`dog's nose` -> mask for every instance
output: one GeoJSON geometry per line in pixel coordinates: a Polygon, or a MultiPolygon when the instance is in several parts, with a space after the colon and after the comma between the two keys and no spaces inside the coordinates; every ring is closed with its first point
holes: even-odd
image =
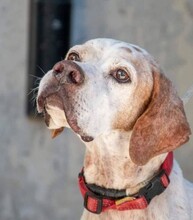
{"type": "Polygon", "coordinates": [[[64,68],[64,66],[62,62],[59,62],[55,64],[53,68],[53,70],[55,74],[56,75],[57,75],[63,72],[64,68]]]}
{"type": "Polygon", "coordinates": [[[61,61],[55,64],[53,68],[53,74],[55,78],[59,81],[64,84],[67,83],[76,84],[74,85],[79,85],[83,83],[85,78],[83,71],[80,66],[79,66],[74,62],[64,60],[66,61],[61,61]]]}

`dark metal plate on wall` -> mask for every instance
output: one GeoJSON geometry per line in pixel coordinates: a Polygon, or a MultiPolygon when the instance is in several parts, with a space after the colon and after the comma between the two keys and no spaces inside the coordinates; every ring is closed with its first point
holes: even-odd
{"type": "Polygon", "coordinates": [[[33,90],[38,86],[38,81],[44,74],[46,72],[53,67],[54,64],[64,58],[65,54],[69,48],[70,36],[71,7],[71,3],[70,0],[31,0],[30,7],[30,12],[29,35],[29,44],[28,83],[27,111],[28,115],[34,115],[35,111],[34,94],[33,90]]]}

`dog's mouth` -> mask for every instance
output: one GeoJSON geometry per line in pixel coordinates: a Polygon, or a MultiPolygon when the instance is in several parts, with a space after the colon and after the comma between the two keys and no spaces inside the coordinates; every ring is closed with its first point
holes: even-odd
{"type": "Polygon", "coordinates": [[[52,94],[51,96],[46,97],[42,103],[38,103],[38,108],[43,110],[42,111],[44,118],[45,123],[50,130],[51,130],[51,134],[52,138],[54,138],[63,132],[64,128],[66,127],[70,127],[75,133],[79,135],[84,142],[89,142],[93,140],[94,139],[93,137],[88,135],[78,126],[78,122],[76,117],[74,113],[73,114],[73,109],[74,108],[69,105],[65,105],[63,101],[60,97],[60,96],[56,94],[52,94]]]}

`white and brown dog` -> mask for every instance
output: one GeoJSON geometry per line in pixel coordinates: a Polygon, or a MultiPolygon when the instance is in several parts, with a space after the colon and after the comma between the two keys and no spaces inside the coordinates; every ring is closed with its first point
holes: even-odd
{"type": "Polygon", "coordinates": [[[185,116],[183,105],[170,81],[165,76],[153,58],[143,49],[131,44],[110,39],[93,39],[84,44],[72,47],[67,54],[66,59],[57,63],[42,79],[39,86],[37,101],[38,112],[44,112],[47,126],[55,131],[54,136],[65,127],[69,127],[82,139],[86,146],[86,151],[83,170],[79,178],[81,191],[84,197],[85,208],[82,219],[103,219],[108,220],[112,219],[169,220],[193,220],[193,186],[183,178],[181,170],[175,161],[172,169],[172,154],[167,154],[188,141],[191,132],[185,116]]]}

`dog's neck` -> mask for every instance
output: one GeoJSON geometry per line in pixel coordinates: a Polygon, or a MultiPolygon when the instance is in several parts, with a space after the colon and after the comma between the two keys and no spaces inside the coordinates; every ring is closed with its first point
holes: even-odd
{"type": "Polygon", "coordinates": [[[150,160],[147,164],[143,166],[139,166],[133,163],[130,158],[129,153],[129,145],[131,134],[131,132],[125,132],[117,130],[101,136],[97,138],[93,141],[86,144],[86,151],[84,163],[84,170],[86,182],[91,184],[95,184],[106,188],[121,189],[126,189],[128,196],[135,193],[148,182],[148,180],[152,178],[157,171],[158,171],[166,156],[166,154],[161,155],[154,158],[150,160]]]}

